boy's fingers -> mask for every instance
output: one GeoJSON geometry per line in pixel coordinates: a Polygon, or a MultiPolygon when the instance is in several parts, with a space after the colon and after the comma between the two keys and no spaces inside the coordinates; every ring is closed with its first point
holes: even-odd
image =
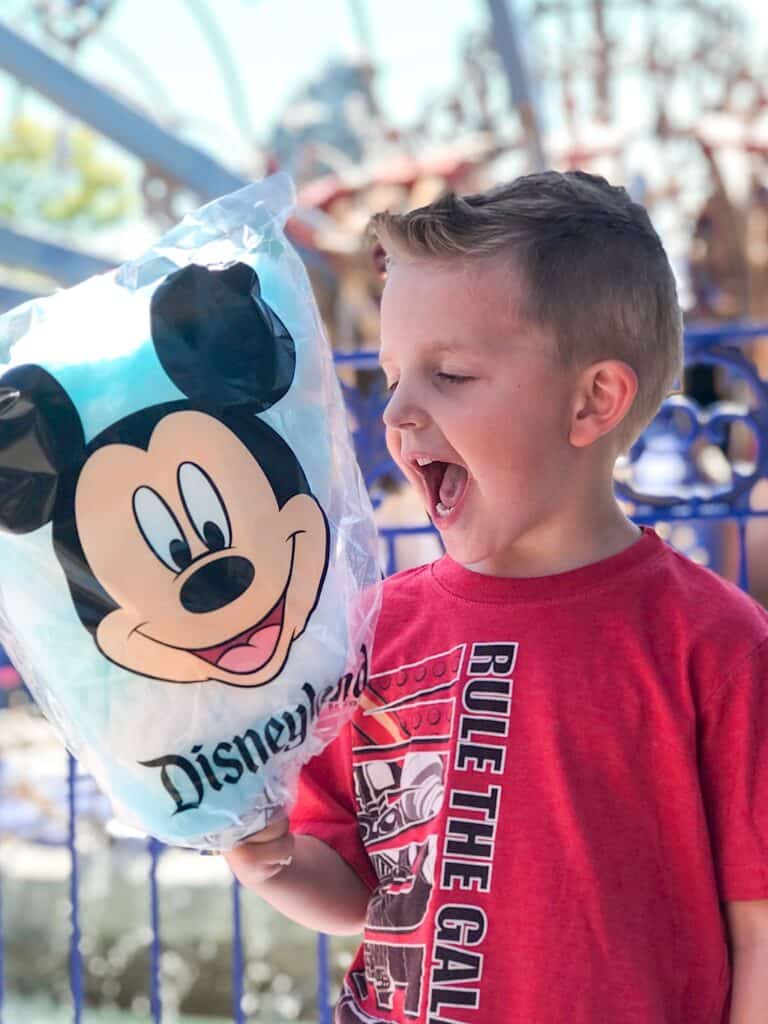
{"type": "Polygon", "coordinates": [[[233,872],[243,884],[249,887],[256,887],[276,876],[292,863],[294,848],[294,838],[289,829],[289,822],[287,816],[273,822],[266,828],[246,838],[224,854],[225,859],[233,872]]]}
{"type": "Polygon", "coordinates": [[[234,870],[262,869],[271,865],[286,866],[292,858],[294,841],[289,832],[279,838],[269,841],[258,843],[248,841],[240,844],[225,854],[225,858],[234,870]]]}

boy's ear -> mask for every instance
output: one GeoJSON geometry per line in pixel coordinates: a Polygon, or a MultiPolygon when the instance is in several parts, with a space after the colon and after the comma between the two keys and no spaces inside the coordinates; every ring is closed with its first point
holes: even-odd
{"type": "Polygon", "coordinates": [[[587,447],[619,426],[629,412],[638,390],[637,374],[627,363],[619,360],[605,360],[590,365],[579,377],[573,410],[569,440],[574,447],[587,447]]]}
{"type": "Polygon", "coordinates": [[[257,413],[266,410],[284,396],[293,381],[296,360],[294,341],[285,326],[261,296],[258,276],[252,268],[242,263],[236,263],[222,270],[212,270],[194,263],[169,275],[156,290],[151,299],[150,316],[152,338],[162,366],[181,392],[194,402],[211,404],[218,407],[235,406],[257,413]]]}
{"type": "Polygon", "coordinates": [[[78,470],[85,458],[85,438],[79,414],[68,395],[55,378],[39,366],[26,365],[11,369],[0,378],[0,528],[18,534],[32,532],[52,520],[62,473],[72,470],[78,470]]]}

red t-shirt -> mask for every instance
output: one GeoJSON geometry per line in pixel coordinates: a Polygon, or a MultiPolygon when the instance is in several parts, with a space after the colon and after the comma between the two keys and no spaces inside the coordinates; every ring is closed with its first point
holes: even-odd
{"type": "Polygon", "coordinates": [[[721,901],[768,899],[768,614],[729,583],[688,561],[648,531],[629,549],[597,564],[542,579],[507,579],[474,574],[447,558],[387,580],[367,693],[349,728],[304,771],[292,825],[297,833],[311,833],[340,853],[372,889],[363,945],[347,976],[335,1019],[339,1022],[515,1022],[519,1024],[720,1024],[726,1020],[730,973],[721,901]]]}

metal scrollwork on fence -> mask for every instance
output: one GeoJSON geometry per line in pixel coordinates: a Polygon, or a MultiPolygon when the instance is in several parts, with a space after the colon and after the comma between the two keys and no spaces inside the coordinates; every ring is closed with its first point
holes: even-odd
{"type": "Polygon", "coordinates": [[[633,516],[640,519],[721,518],[739,517],[750,513],[753,491],[760,480],[768,478],[768,381],[761,378],[756,364],[746,357],[741,347],[768,329],[752,327],[733,327],[727,332],[708,330],[689,331],[686,337],[686,367],[708,366],[719,372],[726,396],[704,406],[694,397],[682,394],[671,396],[631,450],[628,458],[617,468],[616,489],[618,496],[632,505],[633,516]],[[737,444],[733,443],[735,430],[741,428],[737,444]]]}

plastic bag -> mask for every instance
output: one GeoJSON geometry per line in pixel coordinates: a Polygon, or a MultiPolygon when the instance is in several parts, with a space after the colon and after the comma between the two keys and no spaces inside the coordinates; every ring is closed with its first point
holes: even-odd
{"type": "Polygon", "coordinates": [[[372,511],[352,450],[339,386],[304,267],[282,232],[294,196],[289,178],[278,175],[209,204],[187,218],[141,258],[51,297],[28,303],[0,319],[0,638],[39,703],[74,753],[97,779],[123,820],[167,842],[201,848],[225,848],[265,826],[293,797],[299,768],[337,733],[365,684],[381,579],[372,511]]]}

